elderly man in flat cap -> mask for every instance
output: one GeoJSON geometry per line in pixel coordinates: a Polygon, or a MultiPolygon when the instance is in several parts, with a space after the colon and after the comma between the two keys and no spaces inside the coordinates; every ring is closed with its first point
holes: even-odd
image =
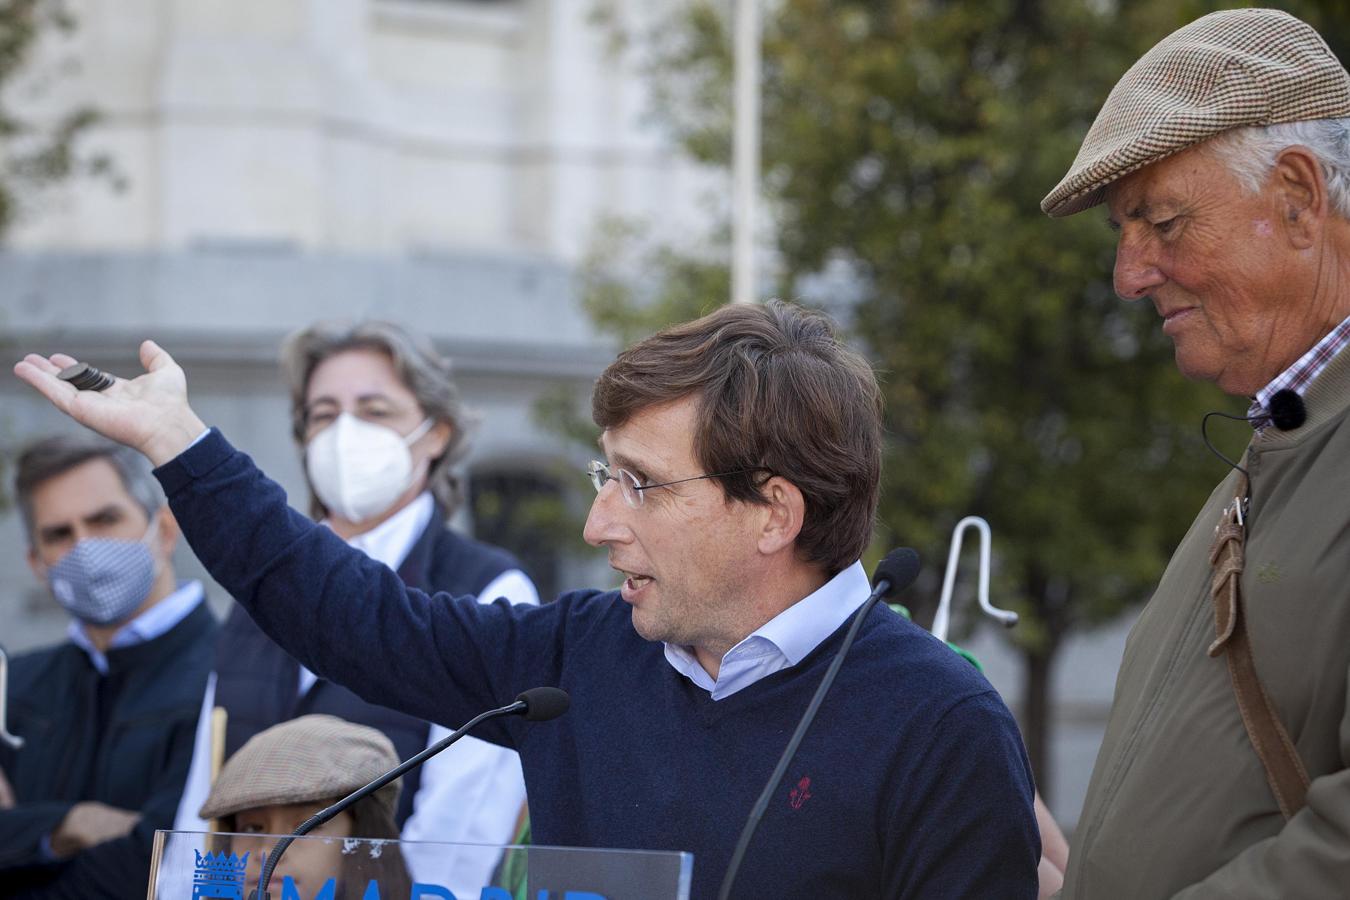
{"type": "Polygon", "coordinates": [[[1112,90],[1068,174],[1041,204],[1048,215],[1064,216],[1104,203],[1119,238],[1114,280],[1122,299],[1150,301],[1172,341],[1180,371],[1250,400],[1250,446],[1203,507],[1129,638],[1109,722],[1069,861],[1064,897],[1078,898],[1326,898],[1350,896],[1350,473],[1350,139],[1350,78],[1315,30],[1283,12],[1249,9],[1207,15],[1166,38],[1136,63],[1112,90]]]}

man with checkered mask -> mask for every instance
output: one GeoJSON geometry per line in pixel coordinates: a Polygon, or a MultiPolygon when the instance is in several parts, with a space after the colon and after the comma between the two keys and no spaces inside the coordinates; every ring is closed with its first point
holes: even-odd
{"type": "Polygon", "coordinates": [[[1162,40],[1124,75],[1107,99],[1067,175],[1041,204],[1050,216],[1066,216],[1103,203],[1118,240],[1114,289],[1126,301],[1148,300],[1161,319],[1182,373],[1249,400],[1250,443],[1196,518],[1129,637],[1105,737],[1071,849],[1065,898],[1332,898],[1350,891],[1350,508],[1350,166],[1350,76],[1312,27],[1282,12],[1248,8],[1207,15],[1162,40]]]}
{"type": "Polygon", "coordinates": [[[145,896],[154,832],[171,826],[191,758],[196,712],[211,664],[217,627],[198,580],[179,581],[172,561],[180,530],[143,455],[90,434],[75,433],[42,438],[18,453],[13,490],[27,542],[29,567],[70,618],[65,641],[15,656],[6,693],[8,727],[22,742],[0,741],[0,897],[37,900],[68,897],[137,900],[145,896]]]}

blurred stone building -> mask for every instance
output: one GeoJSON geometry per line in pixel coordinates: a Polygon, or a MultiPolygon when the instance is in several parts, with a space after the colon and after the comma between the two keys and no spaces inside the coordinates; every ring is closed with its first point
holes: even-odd
{"type": "MultiPolygon", "coordinates": [[[[197,407],[300,499],[304,491],[276,363],[278,343],[288,331],[319,318],[388,317],[429,336],[453,358],[462,391],[480,419],[468,468],[481,522],[467,509],[462,525],[511,537],[545,591],[590,575],[575,568],[584,556],[541,549],[507,507],[585,502],[576,450],[535,424],[530,408],[545,389],[571,385],[581,397],[614,350],[591,331],[575,302],[574,272],[601,215],[618,214],[693,229],[707,177],[683,162],[644,118],[643,80],[619,69],[602,32],[588,21],[593,3],[520,0],[81,0],[70,4],[78,25],[71,34],[46,38],[26,80],[11,87],[10,102],[32,117],[88,104],[100,118],[78,145],[82,153],[107,155],[116,178],[82,178],[32,197],[0,260],[0,338],[8,349],[66,350],[114,371],[134,373],[137,342],[153,335],[185,365],[197,407]]],[[[0,566],[0,633],[11,650],[55,639],[65,622],[21,565],[0,566]]],[[[0,436],[11,447],[50,429],[69,427],[12,379],[2,379],[0,436]]],[[[21,535],[11,512],[0,528],[0,541],[16,564],[21,535]]],[[[200,572],[185,552],[183,570],[200,572]]]]}
{"type": "MultiPolygon", "coordinates": [[[[117,178],[78,179],[34,197],[0,256],[0,350],[66,351],[118,373],[134,373],[138,340],[153,336],[185,366],[197,411],[255,457],[303,509],[304,490],[275,359],[283,335],[318,318],[388,318],[430,336],[454,361],[462,392],[481,420],[467,467],[473,502],[459,524],[517,550],[547,596],[560,587],[610,583],[610,571],[582,542],[547,543],[520,510],[584,510],[590,488],[579,475],[586,453],[537,424],[531,410],[540,396],[561,386],[581,398],[616,349],[594,333],[576,305],[575,274],[602,217],[612,214],[655,223],[667,234],[706,232],[708,197],[730,193],[724,179],[687,163],[651,122],[643,78],[617,61],[592,18],[600,3],[584,0],[70,0],[78,26],[70,35],[45,40],[30,77],[10,87],[10,102],[32,116],[89,104],[100,116],[79,147],[111,159],[117,178]]],[[[1122,634],[1114,632],[1070,646],[1057,683],[1071,713],[1061,721],[1052,796],[1061,818],[1075,821],[1113,682],[1122,634]]],[[[66,619],[22,564],[21,529],[12,510],[0,518],[0,642],[12,651],[60,639],[66,619]]],[[[0,378],[0,442],[10,450],[39,434],[72,427],[11,377],[0,378]]],[[[1002,643],[981,632],[973,644],[1011,705],[1017,703],[1021,673],[1002,643]]],[[[676,0],[605,0],[605,8],[637,20],[676,0]]],[[[183,547],[179,572],[201,578],[201,568],[183,547]]],[[[209,588],[217,611],[230,602],[218,588],[209,588]]]]}

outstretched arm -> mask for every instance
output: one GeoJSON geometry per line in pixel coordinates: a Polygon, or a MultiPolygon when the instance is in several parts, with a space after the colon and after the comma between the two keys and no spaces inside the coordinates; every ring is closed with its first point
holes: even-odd
{"type": "Polygon", "coordinates": [[[64,353],[46,357],[31,353],[14,367],[15,374],[42,394],[57,408],[81,424],[111,439],[140,451],[158,466],[176,457],[207,429],[190,407],[187,396],[185,375],[169,354],[152,341],[147,340],[140,346],[140,360],[147,372],[131,380],[119,378],[105,391],[82,391],[56,377],[63,368],[77,361],[64,353]]]}
{"type": "MultiPolygon", "coordinates": [[[[78,422],[149,456],[192,550],[209,571],[275,641],[313,671],[346,686],[365,699],[443,724],[457,725],[483,710],[505,704],[525,687],[557,683],[555,610],[548,607],[516,612],[506,603],[480,606],[471,596],[459,603],[406,588],[395,573],[288,507],[284,491],[216,434],[193,445],[207,429],[188,404],[184,374],[167,353],[148,340],[140,348],[146,375],[118,381],[104,392],[80,391],[56,377],[61,368],[74,362],[69,356],[29,356],[15,367],[16,374],[78,422]]],[[[513,747],[515,723],[485,725],[479,736],[513,747]]]]}

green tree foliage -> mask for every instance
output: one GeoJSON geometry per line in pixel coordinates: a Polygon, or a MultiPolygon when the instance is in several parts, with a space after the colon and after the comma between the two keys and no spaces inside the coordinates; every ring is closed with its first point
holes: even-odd
{"type": "MultiPolygon", "coordinates": [[[[1041,215],[1038,202],[1063,175],[1110,87],[1147,48],[1180,25],[1225,4],[1168,0],[969,0],[783,0],[765,5],[762,112],[764,190],[773,217],[779,296],[803,296],[817,272],[844,271],[855,300],[846,311],[855,337],[867,347],[883,379],[889,435],[878,542],[918,546],[931,566],[945,559],[949,531],[964,514],[984,515],[995,529],[995,601],[1019,609],[1023,622],[1011,635],[1028,663],[1023,723],[1033,764],[1045,783],[1049,679],[1056,653],[1072,630],[1107,621],[1145,599],[1189,521],[1225,468],[1201,444],[1198,420],[1207,408],[1241,411],[1244,405],[1180,377],[1151,305],[1121,303],[1112,292],[1113,239],[1100,209],[1060,222],[1041,215]]],[[[716,166],[730,163],[731,69],[729,3],[695,2],[645,35],[625,35],[619,46],[643,48],[658,95],[656,106],[693,156],[716,166]]],[[[685,316],[727,296],[725,266],[650,252],[638,278],[589,275],[587,301],[601,324],[635,330],[685,316]]],[[[1333,36],[1350,34],[1348,14],[1334,4],[1284,4],[1333,36]]],[[[1238,452],[1246,438],[1240,426],[1217,437],[1228,453],[1238,452]]]]}
{"type": "MultiPolygon", "coordinates": [[[[49,120],[35,121],[13,111],[13,86],[22,76],[32,76],[33,53],[41,36],[69,33],[76,25],[64,0],[0,0],[0,240],[5,235],[19,214],[23,199],[41,188],[80,172],[110,177],[115,185],[118,180],[107,157],[78,154],[75,149],[77,137],[95,121],[95,114],[87,106],[68,110],[49,120]]],[[[0,509],[6,503],[4,459],[0,457],[0,509]]],[[[0,318],[0,328],[7,324],[0,318]]],[[[0,428],[7,424],[0,418],[0,428]]]]}
{"type": "Polygon", "coordinates": [[[22,77],[61,75],[57,72],[34,73],[34,51],[42,37],[68,35],[77,25],[64,0],[0,0],[0,89],[11,88],[0,95],[0,145],[4,164],[0,166],[0,237],[12,226],[25,196],[41,188],[79,173],[107,176],[116,183],[110,160],[102,155],[82,155],[76,152],[76,139],[97,119],[93,109],[83,106],[65,110],[50,118],[28,118],[14,111],[12,86],[22,77]]]}

